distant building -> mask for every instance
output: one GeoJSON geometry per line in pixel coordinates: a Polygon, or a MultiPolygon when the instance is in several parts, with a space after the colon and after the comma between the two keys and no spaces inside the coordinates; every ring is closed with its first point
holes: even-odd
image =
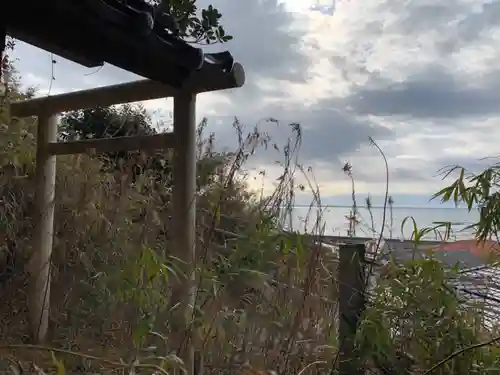
{"type": "MultiPolygon", "coordinates": [[[[376,258],[376,263],[384,264],[391,260],[396,263],[404,263],[416,259],[428,258],[429,250],[433,250],[433,258],[450,268],[457,267],[457,278],[450,282],[457,292],[458,296],[467,304],[478,306],[483,315],[484,324],[489,327],[500,324],[500,284],[500,266],[491,261],[500,253],[500,245],[494,241],[488,241],[484,243],[479,243],[475,240],[463,240],[451,242],[429,241],[422,241],[417,245],[413,241],[389,240],[382,240],[376,258]]],[[[332,252],[336,253],[338,245],[345,243],[364,243],[366,247],[366,257],[368,261],[373,261],[376,248],[379,240],[371,238],[326,236],[321,240],[330,245],[332,252]]],[[[375,275],[369,284],[373,285],[377,276],[375,275]]]]}

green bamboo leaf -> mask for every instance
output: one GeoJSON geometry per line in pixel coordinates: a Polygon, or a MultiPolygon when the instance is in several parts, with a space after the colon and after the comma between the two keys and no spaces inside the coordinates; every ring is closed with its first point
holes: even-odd
{"type": "Polygon", "coordinates": [[[57,359],[53,351],[51,352],[52,362],[53,364],[56,368],[56,375],[65,375],[65,367],[63,363],[57,359]]]}

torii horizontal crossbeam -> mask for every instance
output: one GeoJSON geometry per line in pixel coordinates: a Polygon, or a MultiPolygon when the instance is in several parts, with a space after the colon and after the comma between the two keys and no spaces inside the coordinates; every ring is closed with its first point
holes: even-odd
{"type": "Polygon", "coordinates": [[[100,153],[123,151],[142,150],[149,150],[170,148],[174,148],[176,143],[175,137],[173,133],[164,133],[160,134],[139,136],[132,136],[98,139],[89,139],[77,141],[47,143],[47,152],[51,155],[66,155],[91,152],[100,153]]]}
{"type": "Polygon", "coordinates": [[[27,117],[42,113],[54,114],[66,111],[134,102],[175,96],[182,92],[189,92],[195,95],[202,92],[217,91],[241,87],[245,81],[245,73],[241,64],[235,63],[231,71],[223,74],[218,71],[206,66],[195,72],[183,86],[179,89],[151,80],[141,80],[104,87],[78,91],[16,102],[11,104],[11,115],[17,117],[27,117]]]}

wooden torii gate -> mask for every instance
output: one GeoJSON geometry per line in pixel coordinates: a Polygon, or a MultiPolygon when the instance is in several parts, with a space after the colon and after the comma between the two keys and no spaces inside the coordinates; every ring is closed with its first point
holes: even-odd
{"type": "MultiPolygon", "coordinates": [[[[137,150],[174,148],[173,221],[174,244],[171,248],[177,257],[185,262],[188,280],[174,287],[172,304],[179,304],[184,312],[192,306],[194,297],[194,288],[195,232],[196,156],[196,118],[195,107],[197,94],[205,92],[241,87],[245,81],[244,68],[236,62],[231,71],[224,73],[207,69],[196,70],[180,90],[152,80],[143,80],[110,86],[15,102],[11,104],[11,116],[16,117],[38,116],[36,163],[36,206],[37,212],[34,239],[34,253],[30,265],[30,285],[29,302],[30,320],[33,338],[37,342],[43,342],[47,337],[49,318],[50,280],[50,263],[53,244],[54,205],[56,173],[56,156],[89,152],[109,152],[123,150],[137,150]],[[174,97],[174,132],[145,136],[138,136],[63,142],[57,142],[57,115],[65,111],[161,98],[174,97]]],[[[185,328],[187,323],[178,321],[180,327],[185,328]]],[[[191,364],[186,364],[189,375],[191,364]]],[[[192,363],[192,354],[186,358],[192,363]]]]}

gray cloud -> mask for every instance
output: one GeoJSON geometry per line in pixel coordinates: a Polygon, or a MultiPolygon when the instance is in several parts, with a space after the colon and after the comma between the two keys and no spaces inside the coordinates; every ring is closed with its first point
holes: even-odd
{"type": "Polygon", "coordinates": [[[437,118],[459,118],[477,116],[481,117],[500,113],[500,99],[498,95],[498,85],[500,81],[500,71],[493,72],[486,77],[480,78],[472,85],[447,71],[443,66],[427,66],[420,72],[409,77],[403,82],[389,82],[382,86],[377,78],[377,87],[371,87],[367,85],[358,88],[347,101],[354,111],[361,114],[369,114],[382,116],[393,115],[402,115],[428,119],[437,118]]]}
{"type": "Polygon", "coordinates": [[[399,15],[388,24],[380,21],[372,23],[371,32],[381,32],[412,37],[429,33],[434,33],[434,42],[438,47],[442,48],[441,52],[450,53],[459,49],[463,46],[484,38],[486,34],[499,25],[500,19],[500,3],[496,0],[480,3],[467,0],[446,0],[438,2],[421,0],[400,1],[396,0],[387,0],[380,3],[378,9],[380,13],[387,12],[399,15]]]}
{"type": "MultiPolygon", "coordinates": [[[[500,20],[500,1],[481,4],[473,4],[468,1],[446,1],[435,3],[418,0],[408,2],[394,1],[386,1],[379,6],[379,11],[394,16],[391,23],[384,22],[387,17],[382,15],[375,21],[368,23],[359,36],[363,33],[373,41],[386,35],[395,36],[410,41],[421,40],[426,47],[416,53],[433,54],[433,60],[426,59],[412,72],[405,78],[398,77],[393,80],[381,77],[378,71],[370,72],[359,67],[366,79],[362,86],[354,86],[352,94],[344,102],[351,107],[354,112],[360,114],[384,116],[400,116],[440,121],[450,119],[492,116],[500,114],[500,100],[498,96],[498,86],[500,82],[500,72],[495,65],[482,75],[472,76],[466,71],[456,69],[455,62],[451,58],[452,54],[458,54],[465,48],[480,46],[497,45],[492,36],[499,30],[500,20]]],[[[478,50],[475,56],[480,57],[482,53],[478,50]]]]}
{"type": "MultiPolygon", "coordinates": [[[[427,162],[424,168],[415,168],[410,165],[407,167],[403,166],[393,167],[389,166],[389,171],[390,183],[395,181],[402,182],[424,183],[429,182],[435,182],[441,180],[451,168],[457,166],[465,168],[467,172],[475,174],[480,173],[493,164],[499,163],[499,154],[496,158],[476,159],[468,157],[456,156],[436,157],[432,162],[427,162]]],[[[385,181],[385,174],[382,174],[374,176],[366,171],[360,171],[361,173],[357,172],[357,176],[360,180],[378,182],[385,181]]],[[[456,170],[450,174],[449,178],[453,179],[459,177],[459,170],[456,170]]],[[[450,184],[446,182],[441,182],[442,188],[450,184]]]]}
{"type": "MultiPolygon", "coordinates": [[[[407,165],[392,166],[389,159],[389,177],[390,183],[395,182],[403,182],[424,183],[432,181],[434,182],[444,177],[446,173],[456,166],[465,168],[468,173],[480,173],[489,167],[500,162],[500,154],[492,155],[482,159],[463,156],[440,156],[438,153],[432,161],[425,161],[412,162],[410,159],[407,165]]],[[[354,165],[356,178],[361,181],[374,182],[384,182],[386,178],[385,171],[377,174],[371,173],[369,169],[357,168],[362,166],[354,165]]],[[[450,174],[450,177],[458,177],[459,169],[450,174]]],[[[444,182],[443,186],[447,185],[444,182]]]]}
{"type": "MultiPolygon", "coordinates": [[[[236,60],[242,63],[245,69],[246,77],[246,84],[241,88],[226,91],[221,94],[229,96],[234,111],[231,115],[241,115],[240,110],[246,111],[250,109],[258,111],[264,100],[273,99],[283,99],[288,95],[280,89],[278,83],[282,81],[289,82],[306,83],[309,69],[312,63],[310,59],[301,48],[306,31],[301,29],[300,17],[289,12],[276,0],[255,0],[240,2],[235,2],[231,0],[217,0],[209,2],[219,9],[223,15],[225,27],[228,33],[234,36],[233,40],[224,45],[215,45],[208,50],[214,50],[229,49],[236,60]],[[258,85],[263,79],[271,83],[270,87],[264,89],[258,85]]],[[[200,4],[209,3],[205,0],[201,0],[200,4]]]]}
{"type": "Polygon", "coordinates": [[[249,80],[250,85],[256,78],[304,82],[310,63],[309,59],[300,49],[304,32],[300,30],[296,16],[286,11],[285,7],[276,0],[266,0],[237,2],[230,0],[220,0],[210,1],[200,0],[200,6],[210,3],[217,7],[223,15],[223,23],[228,33],[234,36],[234,40],[222,45],[215,45],[209,50],[229,49],[235,58],[243,63],[249,80]]]}
{"type": "MultiPolygon", "coordinates": [[[[428,181],[434,178],[436,174],[436,169],[417,169],[409,167],[392,167],[389,163],[389,184],[396,181],[405,183],[408,182],[417,182],[428,181]]],[[[386,174],[383,170],[379,173],[375,174],[364,166],[360,166],[359,171],[354,165],[356,179],[360,181],[378,183],[386,181],[386,174]]]]}
{"type": "Polygon", "coordinates": [[[454,13],[451,6],[447,6],[448,14],[456,16],[455,20],[446,20],[451,24],[448,30],[448,37],[443,40],[437,40],[437,46],[441,49],[443,53],[452,53],[467,45],[474,43],[482,39],[488,39],[491,31],[497,28],[500,23],[500,2],[496,1],[488,3],[484,3],[477,7],[472,12],[469,5],[469,12],[462,6],[456,7],[454,13]]]}
{"type": "Polygon", "coordinates": [[[451,25],[455,25],[461,22],[467,15],[470,9],[470,3],[459,0],[451,1],[447,0],[439,2],[417,0],[403,1],[405,2],[388,0],[380,5],[380,11],[384,11],[400,15],[383,30],[387,32],[411,36],[437,30],[442,31],[448,31],[451,25]]]}
{"type": "MultiPolygon", "coordinates": [[[[274,108],[270,106],[259,109],[259,113],[267,114],[265,118],[253,113],[243,112],[239,118],[249,131],[257,124],[260,131],[264,131],[282,150],[288,139],[294,135],[289,124],[296,123],[300,124],[302,144],[300,150],[300,158],[305,165],[313,164],[318,162],[325,163],[331,163],[333,167],[339,169],[343,155],[354,152],[362,145],[369,142],[368,136],[381,140],[393,137],[393,133],[388,129],[359,118],[343,113],[335,108],[336,102],[331,99],[324,99],[308,108],[302,108],[292,105],[288,108],[274,108]],[[272,117],[279,121],[279,126],[271,122],[261,121],[268,117],[272,117]]],[[[230,126],[231,117],[221,117],[223,125],[214,129],[221,145],[228,147],[235,144],[236,137],[234,131],[230,126]]],[[[279,155],[272,147],[268,152],[261,151],[254,158],[255,163],[268,163],[278,159],[279,155]]],[[[218,118],[210,116],[213,122],[218,118]]]]}
{"type": "Polygon", "coordinates": [[[428,169],[421,170],[411,169],[403,167],[399,167],[390,169],[390,178],[396,181],[410,182],[421,181],[428,181],[432,179],[436,176],[436,170],[432,169],[432,167],[428,169]]]}

